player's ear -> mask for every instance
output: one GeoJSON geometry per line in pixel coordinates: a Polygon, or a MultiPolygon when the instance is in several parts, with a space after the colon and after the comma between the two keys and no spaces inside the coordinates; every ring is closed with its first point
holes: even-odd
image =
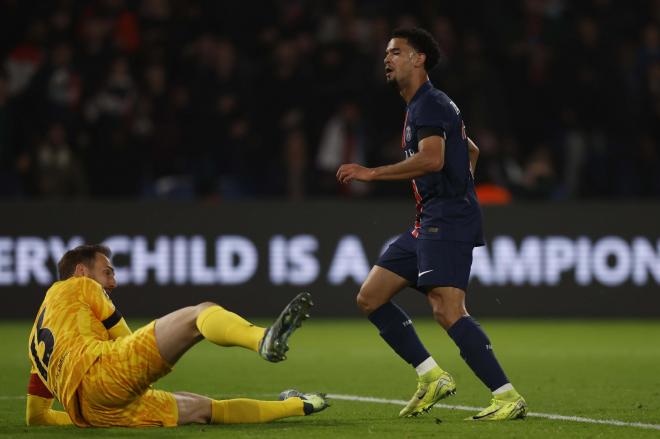
{"type": "Polygon", "coordinates": [[[426,59],[426,55],[423,53],[417,53],[416,59],[414,64],[416,67],[420,67],[424,66],[426,59]]]}
{"type": "Polygon", "coordinates": [[[77,277],[84,276],[88,276],[89,272],[89,270],[87,266],[82,263],[78,263],[80,264],[77,264],[74,270],[73,276],[79,276],[77,277]]]}

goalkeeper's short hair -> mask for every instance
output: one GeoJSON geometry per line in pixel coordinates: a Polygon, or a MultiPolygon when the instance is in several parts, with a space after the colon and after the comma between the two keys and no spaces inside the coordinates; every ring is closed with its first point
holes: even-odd
{"type": "Polygon", "coordinates": [[[107,246],[99,244],[87,244],[85,245],[81,245],[66,252],[58,263],[58,274],[60,280],[65,280],[72,276],[75,271],[76,266],[81,263],[88,267],[92,267],[98,252],[110,258],[112,254],[111,250],[107,246]]]}

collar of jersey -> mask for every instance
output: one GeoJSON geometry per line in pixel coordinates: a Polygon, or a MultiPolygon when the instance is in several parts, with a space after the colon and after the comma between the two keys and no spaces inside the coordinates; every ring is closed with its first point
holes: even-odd
{"type": "Polygon", "coordinates": [[[429,90],[433,87],[432,82],[431,84],[430,80],[422,84],[416,92],[415,94],[408,105],[409,108],[422,94],[423,94],[429,90]]]}

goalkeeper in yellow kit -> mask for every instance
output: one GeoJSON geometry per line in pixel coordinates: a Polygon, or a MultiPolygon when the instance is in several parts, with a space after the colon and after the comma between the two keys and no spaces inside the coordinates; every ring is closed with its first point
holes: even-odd
{"type": "Polygon", "coordinates": [[[306,415],[320,411],[328,406],[325,395],[291,390],[281,393],[279,402],[244,399],[216,400],[190,392],[169,392],[153,389],[150,385],[171,371],[172,367],[184,353],[203,338],[222,346],[239,346],[253,350],[268,361],[276,362],[285,359],[288,338],[307,316],[308,309],[312,305],[309,293],[301,293],[292,300],[269,328],[263,328],[253,325],[236,314],[210,302],[180,309],[154,321],[133,333],[108,296],[116,284],[110,249],[101,245],[83,245],[67,252],[58,263],[59,280],[49,289],[39,310],[29,338],[28,354],[32,364],[27,400],[26,421],[28,425],[63,425],[74,424],[80,427],[126,427],[173,426],[194,423],[230,424],[266,422],[286,417],[306,415]],[[51,409],[55,397],[64,405],[65,412],[51,409]]]}

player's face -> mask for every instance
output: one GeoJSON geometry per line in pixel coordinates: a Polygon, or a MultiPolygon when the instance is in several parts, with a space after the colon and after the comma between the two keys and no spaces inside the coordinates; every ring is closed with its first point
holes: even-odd
{"type": "Polygon", "coordinates": [[[116,287],[115,271],[109,259],[101,253],[96,253],[94,264],[89,271],[88,276],[101,284],[104,289],[109,293],[116,287]]]}
{"type": "Polygon", "coordinates": [[[394,38],[389,41],[387,46],[384,60],[385,74],[387,82],[400,88],[402,84],[406,83],[409,79],[414,69],[414,63],[418,55],[414,48],[408,44],[407,40],[402,38],[394,38]]]}

